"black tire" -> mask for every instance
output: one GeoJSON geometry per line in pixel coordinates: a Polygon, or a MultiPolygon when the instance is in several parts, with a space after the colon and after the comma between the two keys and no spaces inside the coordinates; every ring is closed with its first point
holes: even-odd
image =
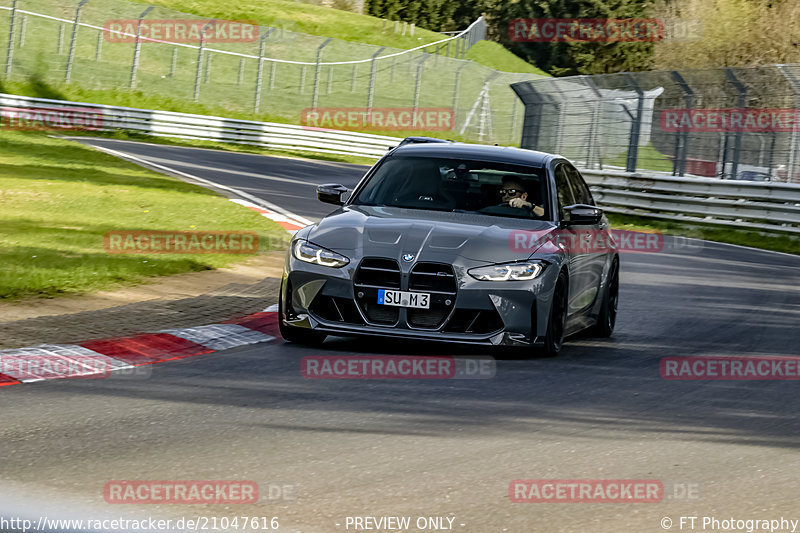
{"type": "Polygon", "coordinates": [[[318,346],[326,339],[327,335],[307,328],[299,328],[291,326],[285,323],[286,309],[285,309],[283,296],[284,292],[283,282],[279,294],[279,318],[278,322],[280,334],[285,341],[308,346],[318,346]]]}
{"type": "Polygon", "coordinates": [[[565,335],[568,297],[566,276],[562,271],[559,275],[553,295],[547,329],[544,341],[544,345],[539,350],[540,355],[546,357],[556,357],[562,350],[565,335]]]}
{"type": "Polygon", "coordinates": [[[615,328],[619,299],[619,261],[615,259],[610,271],[602,306],[596,324],[592,330],[592,334],[597,337],[606,338],[611,337],[615,328]]]}

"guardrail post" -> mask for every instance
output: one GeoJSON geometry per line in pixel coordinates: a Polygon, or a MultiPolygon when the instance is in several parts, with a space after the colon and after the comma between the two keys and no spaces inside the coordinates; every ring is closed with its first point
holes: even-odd
{"type": "Polygon", "coordinates": [[[136,36],[130,78],[129,87],[134,90],[136,83],[136,76],[140,57],[141,45],[141,28],[144,17],[155,7],[153,6],[149,6],[141,13],[138,19],[137,24],[136,36]]]}
{"type": "MultiPolygon", "coordinates": [[[[314,84],[312,92],[312,103],[311,107],[314,109],[317,109],[319,90],[320,61],[322,50],[325,46],[331,42],[332,38],[328,38],[317,48],[316,57],[315,69],[314,84]]],[[[301,92],[302,95],[302,89],[301,92]]]]}
{"type": "Polygon", "coordinates": [[[10,23],[5,70],[5,76],[10,76],[12,69],[13,56],[14,48],[14,38],[15,22],[17,7],[17,0],[13,0],[10,18],[10,23]]]}
{"type": "MultiPolygon", "coordinates": [[[[737,90],[737,108],[740,110],[745,108],[747,104],[746,101],[747,89],[743,83],[737,78],[731,68],[725,68],[726,77],[737,90]]],[[[734,179],[738,176],[738,168],[741,150],[741,146],[742,132],[740,127],[734,134],[734,148],[731,174],[731,178],[734,179]]],[[[723,174],[725,169],[725,163],[723,160],[723,174]]],[[[727,150],[725,155],[727,156],[727,150]]]]}
{"type": "Polygon", "coordinates": [[[376,71],[376,57],[387,47],[381,47],[372,55],[371,64],[371,70],[368,90],[367,111],[367,116],[370,116],[373,105],[373,101],[375,85],[376,71]]]}
{"type": "MultiPolygon", "coordinates": [[[[688,141],[689,131],[680,131],[676,133],[675,149],[673,160],[673,176],[677,175],[683,177],[685,173],[688,145],[688,141]]],[[[687,112],[693,107],[694,92],[679,72],[673,70],[670,75],[676,83],[680,86],[684,94],[684,106],[687,112]]]]}
{"type": "MultiPolygon", "coordinates": [[[[265,46],[265,41],[268,37],[276,28],[270,28],[265,34],[260,37],[259,42],[259,56],[257,65],[256,82],[254,101],[254,112],[257,113],[259,112],[263,78],[263,61],[265,46]]],[[[274,73],[275,62],[274,61],[270,63],[272,67],[270,79],[270,88],[272,88],[274,73]]]]}
{"type": "Polygon", "coordinates": [[[626,76],[637,94],[637,109],[636,116],[631,118],[631,126],[626,164],[626,172],[635,172],[637,167],[638,151],[644,102],[644,93],[640,86],[632,74],[627,73],[626,76]]]}
{"type": "Polygon", "coordinates": [[[199,98],[199,94],[202,71],[203,63],[203,55],[205,39],[205,33],[208,27],[216,23],[216,19],[213,19],[204,25],[200,33],[200,43],[199,43],[195,78],[193,96],[193,100],[196,102],[199,98]]]}

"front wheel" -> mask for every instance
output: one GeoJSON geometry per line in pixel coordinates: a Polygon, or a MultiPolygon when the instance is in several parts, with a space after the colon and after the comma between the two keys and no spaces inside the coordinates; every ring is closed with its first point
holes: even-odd
{"type": "Polygon", "coordinates": [[[541,355],[548,357],[556,357],[561,351],[564,340],[567,314],[567,279],[562,271],[559,275],[553,295],[553,300],[551,304],[548,324],[543,346],[540,350],[541,355]]]}
{"type": "Polygon", "coordinates": [[[619,261],[615,260],[611,268],[606,288],[606,293],[593,333],[596,337],[607,338],[612,335],[615,327],[619,298],[619,261]]]}

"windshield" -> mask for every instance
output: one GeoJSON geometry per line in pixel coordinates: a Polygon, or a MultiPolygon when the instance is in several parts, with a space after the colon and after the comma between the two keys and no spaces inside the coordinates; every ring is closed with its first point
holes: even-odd
{"type": "Polygon", "coordinates": [[[496,216],[542,219],[548,218],[547,188],[544,169],[538,168],[475,160],[441,158],[392,156],[385,160],[350,204],[359,205],[388,206],[426,210],[460,212],[474,212],[496,216]]]}

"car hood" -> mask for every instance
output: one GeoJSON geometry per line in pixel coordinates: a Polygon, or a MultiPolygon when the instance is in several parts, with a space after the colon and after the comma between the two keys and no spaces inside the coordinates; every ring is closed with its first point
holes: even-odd
{"type": "Polygon", "coordinates": [[[490,216],[472,213],[457,213],[398,208],[394,207],[347,206],[337,210],[299,236],[319,245],[351,257],[375,256],[399,258],[406,254],[412,254],[416,260],[438,261],[450,263],[456,258],[485,263],[498,263],[527,259],[536,249],[515,246],[515,235],[521,232],[534,232],[540,238],[556,228],[552,222],[490,216]]]}

